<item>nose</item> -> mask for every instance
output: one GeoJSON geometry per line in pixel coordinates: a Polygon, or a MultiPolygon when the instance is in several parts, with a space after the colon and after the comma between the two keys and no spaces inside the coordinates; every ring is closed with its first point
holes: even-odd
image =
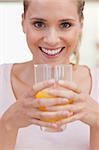
{"type": "Polygon", "coordinates": [[[53,47],[57,47],[59,45],[60,39],[59,34],[57,30],[53,28],[51,28],[47,31],[46,32],[44,36],[44,43],[48,46],[53,47]]]}

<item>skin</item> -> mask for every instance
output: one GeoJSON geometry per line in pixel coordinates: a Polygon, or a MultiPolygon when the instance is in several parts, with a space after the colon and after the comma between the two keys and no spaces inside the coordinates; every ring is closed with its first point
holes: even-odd
{"type": "Polygon", "coordinates": [[[56,2],[57,1],[52,2],[54,1],[43,0],[43,2],[40,0],[34,0],[29,6],[28,10],[25,17],[23,15],[23,20],[22,22],[23,26],[23,30],[26,35],[28,45],[33,55],[34,63],[54,63],[54,64],[58,62],[59,63],[69,63],[69,59],[70,55],[76,48],[78,44],[79,37],[82,31],[82,21],[83,20],[79,21],[79,17],[77,13],[77,5],[73,5],[75,4],[74,1],[70,1],[72,2],[68,4],[68,1],[63,2],[65,1],[64,0],[56,2]],[[56,49],[61,47],[65,47],[63,52],[58,57],[54,58],[50,58],[45,57],[39,49],[39,47],[43,47],[49,49],[56,49]],[[40,21],[41,22],[41,28],[37,28],[34,24],[36,21],[40,21]],[[67,26],[66,27],[62,26],[62,22],[63,23],[67,26]],[[55,14],[53,16],[49,13],[52,12],[55,14]],[[38,20],[40,19],[42,18],[45,20],[43,21],[38,20]],[[62,21],[63,19],[67,21],[62,21]],[[61,10],[62,9],[61,13],[59,10],[61,10]],[[37,7],[34,6],[36,5],[37,7]],[[57,2],[57,6],[56,4],[57,2]],[[68,8],[69,6],[69,10],[68,8]]]}
{"type": "Polygon", "coordinates": [[[52,127],[56,128],[60,126],[74,121],[79,120],[89,125],[90,129],[90,144],[91,150],[95,150],[99,149],[99,105],[90,97],[91,85],[91,79],[89,69],[86,67],[81,66],[77,66],[77,70],[73,70],[73,82],[69,82],[65,81],[66,82],[59,81],[57,84],[63,89],[59,90],[58,89],[52,90],[48,90],[49,94],[60,97],[58,100],[53,98],[52,101],[48,99],[35,99],[36,93],[41,90],[52,86],[55,84],[55,80],[46,81],[33,85],[33,63],[46,63],[55,65],[60,63],[69,64],[69,59],[72,52],[76,49],[78,44],[79,38],[82,32],[83,23],[83,19],[79,19],[79,15],[77,12],[77,6],[74,0],[61,0],[61,2],[56,0],[32,0],[27,11],[25,16],[22,14],[22,22],[23,32],[25,33],[28,45],[33,56],[33,60],[32,61],[20,64],[14,64],[11,75],[11,80],[13,91],[17,99],[15,103],[7,109],[0,121],[0,149],[5,150],[9,150],[7,149],[13,150],[16,141],[18,130],[22,128],[26,127],[32,124],[35,124],[39,126],[52,127]],[[45,55],[40,51],[39,46],[49,49],[55,49],[60,47],[64,47],[64,50],[58,55],[54,57],[49,57],[45,55]],[[40,120],[44,119],[49,118],[55,117],[53,118],[63,116],[67,119],[64,119],[55,123],[48,123],[40,120]],[[44,21],[40,23],[40,29],[38,26],[34,26],[34,18],[43,18],[44,21]],[[47,112],[40,112],[37,108],[41,106],[46,106],[47,112]],[[63,106],[54,106],[60,104],[68,104],[68,99],[72,99],[74,104],[70,104],[63,106]],[[63,23],[62,19],[65,19],[65,29],[63,23]],[[52,16],[50,12],[54,12],[52,16]]]}

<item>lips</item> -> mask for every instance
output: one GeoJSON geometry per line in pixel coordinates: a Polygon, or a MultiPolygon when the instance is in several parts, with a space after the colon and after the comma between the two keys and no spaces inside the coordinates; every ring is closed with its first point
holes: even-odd
{"type": "Polygon", "coordinates": [[[55,56],[62,52],[64,48],[65,47],[53,49],[49,49],[41,47],[39,47],[42,52],[49,56],[55,56]]]}

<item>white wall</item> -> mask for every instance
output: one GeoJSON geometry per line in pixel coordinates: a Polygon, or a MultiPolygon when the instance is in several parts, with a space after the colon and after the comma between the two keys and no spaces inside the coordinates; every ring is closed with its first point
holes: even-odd
{"type": "MultiPolygon", "coordinates": [[[[0,63],[5,63],[20,62],[25,61],[31,59],[31,55],[28,49],[27,45],[25,41],[25,37],[22,31],[21,24],[21,14],[23,10],[23,8],[22,4],[17,2],[18,3],[0,3],[0,63]]],[[[95,65],[96,61],[96,47],[95,43],[97,38],[97,29],[97,18],[99,18],[97,15],[98,13],[99,4],[97,3],[87,3],[84,11],[85,15],[84,32],[81,46],[80,51],[80,56],[81,54],[80,60],[80,64],[86,64],[92,67],[93,66],[95,65]]]]}
{"type": "Polygon", "coordinates": [[[22,4],[17,2],[18,3],[0,3],[0,63],[7,63],[18,62],[25,61],[31,59],[31,54],[29,52],[27,45],[25,41],[25,36],[23,32],[22,33],[21,20],[21,15],[23,11],[23,9],[22,4]]]}
{"type": "Polygon", "coordinates": [[[83,37],[81,46],[80,51],[80,57],[81,55],[80,63],[83,64],[87,64],[92,67],[96,64],[96,57],[97,53],[96,42],[98,38],[98,36],[97,31],[99,30],[97,24],[98,16],[99,12],[98,14],[98,9],[99,3],[91,2],[87,3],[86,4],[86,5],[84,13],[85,18],[84,20],[84,24],[83,37]]]}

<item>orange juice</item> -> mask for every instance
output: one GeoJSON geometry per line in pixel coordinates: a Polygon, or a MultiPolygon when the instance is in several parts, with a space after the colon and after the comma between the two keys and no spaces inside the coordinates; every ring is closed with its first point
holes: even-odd
{"type": "MultiPolygon", "coordinates": [[[[41,90],[43,91],[38,92],[35,97],[38,98],[53,98],[53,96],[49,95],[45,90],[41,90]]],[[[46,108],[42,106],[38,108],[40,109],[38,110],[45,111],[46,111],[46,108]]]]}
{"type": "MultiPolygon", "coordinates": [[[[38,92],[35,97],[38,98],[56,98],[54,96],[50,95],[44,90],[43,90],[39,92],[38,92]]],[[[59,118],[46,119],[48,118],[44,119],[44,121],[49,122],[55,122],[59,120],[64,119],[64,117],[57,117],[59,118]]],[[[40,109],[38,110],[42,111],[46,111],[46,108],[43,106],[42,106],[38,108],[40,109]]],[[[72,102],[72,100],[68,100],[70,101],[67,103],[71,104],[72,102]]]]}

